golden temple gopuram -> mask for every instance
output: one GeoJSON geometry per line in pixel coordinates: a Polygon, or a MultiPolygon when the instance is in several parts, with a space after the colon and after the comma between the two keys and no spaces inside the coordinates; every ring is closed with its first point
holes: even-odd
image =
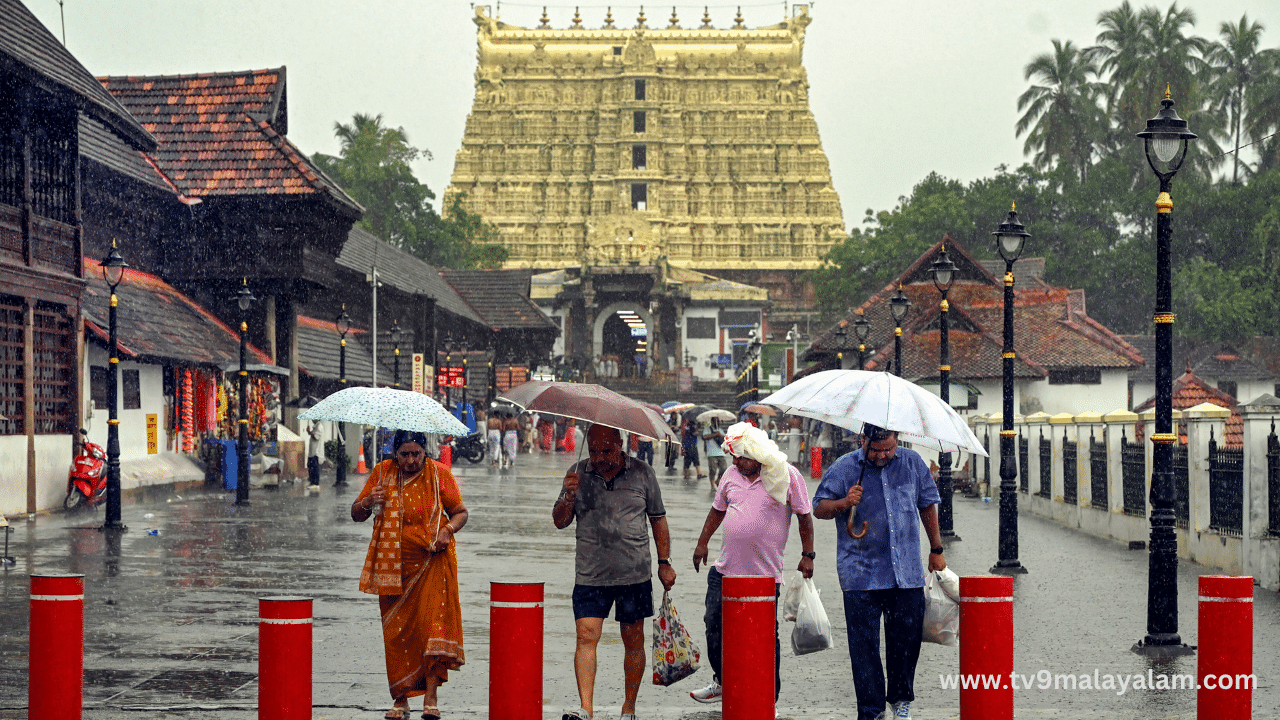
{"type": "Polygon", "coordinates": [[[544,12],[541,27],[512,27],[477,7],[478,51],[475,98],[447,195],[465,194],[465,207],[499,228],[510,253],[509,267],[592,272],[669,264],[768,290],[773,322],[792,322],[810,309],[812,298],[799,276],[818,267],[827,248],[844,237],[844,220],[808,97],[808,83],[801,56],[810,17],[807,5],[794,5],[791,16],[774,25],[749,29],[740,15],[717,28],[708,14],[686,26],[676,17],[651,25],[641,10],[632,27],[620,27],[610,12],[601,28],[588,28],[577,14],[568,28],[552,28],[544,12]]]}

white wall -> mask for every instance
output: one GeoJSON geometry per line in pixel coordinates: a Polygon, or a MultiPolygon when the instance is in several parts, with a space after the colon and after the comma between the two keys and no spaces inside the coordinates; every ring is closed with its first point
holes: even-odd
{"type": "Polygon", "coordinates": [[[1089,411],[1107,413],[1119,408],[1127,408],[1128,386],[1128,370],[1102,370],[1100,383],[1095,385],[1076,384],[1050,385],[1047,379],[1030,382],[1025,386],[1024,399],[1035,398],[1039,400],[1045,412],[1051,415],[1066,413],[1074,415],[1089,411]]]}
{"type": "MultiPolygon", "coordinates": [[[[169,452],[170,437],[165,427],[167,409],[163,389],[163,366],[139,363],[122,359],[119,365],[121,375],[118,417],[120,421],[119,426],[120,456],[122,461],[134,460],[148,457],[146,415],[153,414],[157,415],[158,433],[158,444],[160,453],[169,452]],[[138,370],[140,386],[140,409],[123,409],[123,374],[124,370],[138,370]]],[[[106,448],[109,407],[94,408],[89,387],[91,366],[107,367],[108,361],[106,350],[95,345],[86,346],[86,363],[83,374],[86,384],[84,396],[86,404],[84,416],[89,440],[106,448]]]]}
{"type": "MultiPolygon", "coordinates": [[[[46,510],[61,505],[66,495],[66,483],[72,460],[72,437],[68,435],[37,435],[35,439],[36,493],[36,510],[46,510]]],[[[27,435],[1,436],[0,439],[0,494],[0,514],[13,515],[25,513],[27,508],[27,435]]]]}
{"type": "Polygon", "coordinates": [[[680,332],[684,342],[685,352],[690,356],[695,378],[705,380],[732,379],[736,376],[732,369],[721,371],[708,367],[708,361],[712,359],[712,355],[723,353],[732,354],[732,343],[726,337],[722,352],[720,336],[725,332],[719,326],[719,309],[715,307],[690,307],[685,309],[680,332]],[[715,321],[717,337],[708,339],[703,338],[691,339],[685,337],[688,318],[711,318],[715,321]]]}

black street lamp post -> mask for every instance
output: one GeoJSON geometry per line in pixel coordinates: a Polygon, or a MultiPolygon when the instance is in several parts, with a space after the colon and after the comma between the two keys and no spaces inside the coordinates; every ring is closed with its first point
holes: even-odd
{"type": "Polygon", "coordinates": [[[855,312],[856,317],[853,323],[855,336],[859,343],[858,351],[859,363],[858,370],[865,370],[865,363],[866,341],[868,339],[870,331],[870,323],[866,319],[862,308],[858,308],[855,312]]]}
{"type": "MultiPolygon", "coordinates": [[[[845,325],[839,324],[835,332],[837,351],[837,369],[843,369],[843,350],[847,335],[847,331],[845,325]]],[[[861,369],[861,356],[860,359],[860,367],[857,369],[861,369]]]]}
{"type": "Polygon", "coordinates": [[[105,520],[101,529],[123,531],[128,529],[121,522],[120,452],[118,410],[118,391],[119,363],[117,310],[118,301],[116,290],[128,265],[121,256],[113,239],[111,252],[101,263],[103,275],[110,289],[109,312],[109,352],[108,395],[109,410],[107,451],[107,490],[105,520]]]}
{"type": "Polygon", "coordinates": [[[399,390],[400,386],[399,374],[400,372],[400,346],[403,336],[403,332],[398,325],[398,321],[394,321],[392,329],[389,334],[394,348],[393,375],[393,387],[399,390]]]}
{"type": "Polygon", "coordinates": [[[1015,204],[1004,222],[995,233],[999,255],[1005,260],[1003,310],[1003,385],[1002,428],[1000,438],[1000,479],[998,563],[989,570],[993,573],[1006,574],[1026,573],[1027,569],[1019,563],[1015,445],[1013,389],[1014,362],[1013,337],[1014,281],[1013,266],[1022,252],[1029,234],[1018,221],[1015,204]]]}
{"type": "Polygon", "coordinates": [[[1167,88],[1161,110],[1137,136],[1144,139],[1146,159],[1161,184],[1157,199],[1156,246],[1157,274],[1156,305],[1154,313],[1156,353],[1156,382],[1155,431],[1151,437],[1153,444],[1153,468],[1150,493],[1150,526],[1147,633],[1133,648],[1136,652],[1155,655],[1189,654],[1194,651],[1182,642],[1178,633],[1177,544],[1174,528],[1174,489],[1172,471],[1173,444],[1179,441],[1172,424],[1172,328],[1174,320],[1171,304],[1171,219],[1173,204],[1170,193],[1173,179],[1186,157],[1189,141],[1197,138],[1173,109],[1174,103],[1167,88]]]}
{"type": "MultiPolygon", "coordinates": [[[[949,305],[947,297],[954,281],[956,266],[949,258],[944,245],[939,256],[932,264],[931,270],[934,284],[941,293],[940,310],[940,362],[939,366],[940,398],[949,405],[949,380],[950,376],[948,323],[949,305]]],[[[940,500],[938,515],[940,532],[945,541],[957,541],[961,539],[953,530],[952,498],[953,488],[951,473],[951,453],[941,451],[938,462],[939,466],[938,485],[940,500]]]]}
{"type": "MultiPolygon", "coordinates": [[[[342,312],[336,320],[336,328],[340,336],[339,379],[339,384],[344,387],[347,381],[346,376],[346,343],[345,338],[351,327],[351,320],[345,309],[344,304],[342,312]]],[[[337,454],[335,486],[344,486],[348,483],[346,477],[347,473],[348,456],[346,450],[346,423],[340,423],[339,428],[340,439],[337,454]]]]}
{"type": "Polygon", "coordinates": [[[248,374],[246,367],[247,353],[247,313],[255,298],[247,286],[247,277],[235,297],[240,313],[239,372],[238,382],[239,396],[239,408],[237,452],[238,468],[235,504],[239,506],[249,506],[249,441],[248,394],[247,386],[248,374]]]}
{"type": "Polygon", "coordinates": [[[900,284],[897,293],[889,300],[892,315],[895,322],[895,356],[894,367],[895,373],[898,377],[902,377],[902,324],[910,309],[911,303],[905,294],[900,284]]]}

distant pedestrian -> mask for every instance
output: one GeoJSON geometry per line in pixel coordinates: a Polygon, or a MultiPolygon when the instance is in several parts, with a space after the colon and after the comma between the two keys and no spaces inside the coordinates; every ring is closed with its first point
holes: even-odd
{"type": "Polygon", "coordinates": [[[635,720],[636,701],[645,666],[644,619],[653,615],[652,562],[648,543],[650,530],[657,553],[658,575],[664,589],[670,590],[677,576],[670,563],[670,540],[661,491],[651,467],[625,455],[621,434],[616,429],[594,424],[587,433],[588,458],[574,464],[565,475],[562,491],[551,512],[555,527],[562,530],[576,521],[576,571],[572,597],[577,641],[573,660],[581,708],[564,713],[561,720],[589,720],[593,717],[597,649],[610,608],[614,608],[614,619],[619,622],[624,649],[624,697],[621,709],[622,720],[635,720]]]}
{"type": "Polygon", "coordinates": [[[923,522],[931,547],[927,569],[932,571],[946,568],[937,514],[940,495],[926,464],[915,451],[899,447],[896,433],[871,425],[864,425],[862,448],[839,459],[827,469],[814,497],[814,515],[820,519],[836,519],[837,570],[843,594],[849,650],[858,707],[857,720],[910,717],[910,704],[914,699],[914,678],[923,630],[925,574],[919,559],[919,526],[923,522]],[[881,616],[884,620],[886,667],[880,663],[881,616]],[[851,529],[849,512],[856,507],[857,513],[851,529]],[[865,536],[854,538],[851,533],[860,533],[865,525],[865,536]]]}
{"type": "MultiPolygon", "coordinates": [[[[713,680],[707,687],[690,692],[691,698],[704,703],[720,702],[722,698],[722,579],[724,575],[744,575],[767,576],[775,579],[775,591],[783,579],[784,554],[792,515],[797,516],[802,552],[797,569],[807,578],[813,574],[813,524],[807,487],[801,474],[787,463],[785,456],[764,432],[745,423],[737,423],[724,430],[725,446],[733,456],[733,466],[724,473],[693,554],[695,571],[708,560],[708,543],[723,522],[724,532],[721,553],[708,572],[708,587],[705,602],[706,651],[713,671],[713,680]]],[[[775,701],[781,687],[780,662],[781,652],[775,616],[775,701]]]]}
{"type": "Polygon", "coordinates": [[[308,458],[307,462],[309,486],[318,489],[320,481],[320,467],[324,444],[322,430],[322,420],[313,420],[308,423],[308,458]]]}
{"type": "Polygon", "coordinates": [[[503,449],[502,448],[503,421],[497,412],[493,412],[485,421],[485,426],[487,433],[487,442],[488,450],[491,460],[491,467],[498,467],[501,462],[503,449]]]}
{"type": "Polygon", "coordinates": [[[697,422],[690,416],[685,418],[681,433],[682,449],[684,457],[684,479],[688,480],[692,477],[690,471],[691,465],[696,472],[696,478],[701,479],[708,476],[702,472],[699,459],[699,446],[701,438],[697,428],[697,422]]]}
{"type": "Polygon", "coordinates": [[[508,468],[513,467],[518,452],[520,425],[514,413],[508,412],[502,420],[503,435],[504,465],[508,468]]]}
{"type": "Polygon", "coordinates": [[[425,455],[426,436],[422,433],[398,430],[393,438],[394,457],[377,465],[350,509],[352,519],[359,523],[375,517],[369,548],[360,578],[360,591],[378,595],[388,680],[394,705],[385,717],[392,720],[410,719],[409,697],[424,696],[423,720],[439,720],[438,687],[448,680],[448,671],[460,668],[465,663],[463,643],[455,536],[465,525],[469,517],[455,478],[448,469],[425,455]]]}
{"type": "Polygon", "coordinates": [[[728,460],[721,445],[725,437],[720,428],[718,419],[712,417],[702,434],[708,465],[708,475],[713,492],[718,485],[720,478],[728,468],[728,460]]]}

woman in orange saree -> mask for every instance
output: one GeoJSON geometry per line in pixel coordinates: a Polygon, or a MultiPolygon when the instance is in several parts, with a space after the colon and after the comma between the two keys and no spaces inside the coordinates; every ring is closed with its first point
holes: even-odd
{"type": "Polygon", "coordinates": [[[448,671],[464,665],[464,656],[454,535],[466,524],[468,516],[456,481],[450,471],[425,455],[426,437],[421,433],[397,430],[393,442],[394,457],[377,465],[351,508],[351,518],[359,523],[375,517],[371,542],[360,579],[360,591],[379,595],[388,679],[394,706],[386,715],[387,720],[409,720],[408,697],[424,695],[423,720],[439,720],[437,687],[448,680],[448,671]]]}

